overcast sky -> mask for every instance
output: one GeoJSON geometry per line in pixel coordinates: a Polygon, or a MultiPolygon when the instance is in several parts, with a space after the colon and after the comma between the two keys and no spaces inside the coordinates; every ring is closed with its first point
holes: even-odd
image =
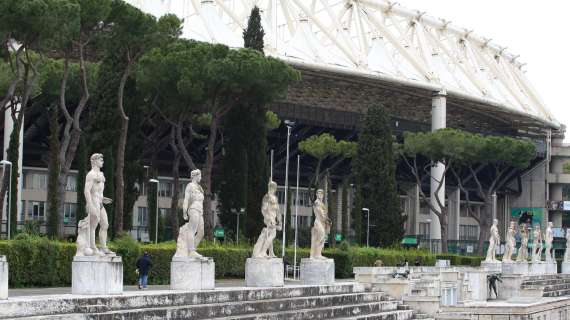
{"type": "MultiPolygon", "coordinates": [[[[568,127],[570,123],[570,105],[568,101],[570,89],[570,1],[566,0],[445,0],[397,0],[401,5],[410,9],[425,11],[432,16],[449,20],[455,25],[469,29],[473,29],[475,33],[484,37],[491,38],[496,44],[507,47],[509,52],[520,55],[519,61],[527,63],[523,68],[526,72],[527,76],[557,120],[568,127]]],[[[570,141],[570,130],[567,130],[566,141],[570,141]]]]}

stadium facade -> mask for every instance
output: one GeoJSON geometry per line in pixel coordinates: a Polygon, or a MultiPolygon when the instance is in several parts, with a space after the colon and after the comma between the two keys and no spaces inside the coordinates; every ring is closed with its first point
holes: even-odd
{"type": "MultiPolygon", "coordinates": [[[[265,37],[265,53],[280,58],[301,71],[302,80],[290,88],[286,99],[272,105],[271,109],[282,118],[296,121],[292,136],[290,160],[298,155],[297,142],[314,134],[329,132],[342,139],[355,139],[361,117],[370,105],[382,103],[390,114],[394,133],[400,137],[404,131],[427,131],[448,127],[486,134],[504,135],[528,139],[536,143],[538,154],[531,168],[523,171],[512,169],[504,188],[494,196],[494,215],[500,220],[503,231],[510,220],[521,214],[533,214],[545,221],[553,221],[557,228],[566,227],[562,205],[564,185],[570,183],[570,174],[563,173],[563,165],[570,155],[570,151],[562,144],[564,128],[549,111],[526,77],[518,57],[490,40],[446,21],[381,0],[155,0],[128,0],[131,4],[158,17],[167,13],[173,13],[184,19],[182,37],[227,45],[235,49],[243,46],[242,33],[253,5],[260,6],[265,37]]],[[[42,147],[36,143],[39,125],[26,125],[27,130],[31,128],[36,132],[22,132],[25,139],[23,165],[22,203],[18,203],[21,220],[39,219],[45,209],[45,187],[47,183],[47,173],[40,157],[42,147]]],[[[406,233],[436,240],[441,238],[437,217],[419,202],[418,188],[434,190],[429,184],[410,187],[403,183],[400,187],[403,210],[408,217],[406,233]]],[[[449,184],[439,192],[446,195],[450,213],[450,240],[476,240],[479,235],[477,221],[467,216],[464,201],[456,186],[449,184]]],[[[285,127],[271,133],[269,144],[275,151],[274,177],[283,185],[285,170],[285,127]]],[[[149,222],[144,191],[133,209],[133,234],[142,239],[149,222]]],[[[347,160],[334,159],[325,165],[336,169],[333,181],[340,206],[340,181],[349,168],[347,160]]],[[[77,194],[71,176],[65,204],[70,231],[74,224],[72,213],[77,194]]],[[[169,179],[166,173],[161,179],[159,207],[170,208],[169,179]]],[[[311,215],[310,202],[302,200],[301,216],[307,217],[311,215]]],[[[4,144],[6,149],[10,125],[10,117],[5,117],[4,144]]],[[[309,170],[302,170],[301,181],[308,181],[309,170]]],[[[480,210],[482,202],[473,201],[474,211],[480,210]]],[[[435,166],[434,173],[441,172],[442,166],[435,166]]],[[[171,172],[165,160],[164,172],[171,172]]],[[[289,170],[293,180],[295,170],[289,170]]]]}

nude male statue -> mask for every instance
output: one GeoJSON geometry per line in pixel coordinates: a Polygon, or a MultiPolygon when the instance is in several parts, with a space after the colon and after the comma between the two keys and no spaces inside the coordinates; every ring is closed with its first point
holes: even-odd
{"type": "Polygon", "coordinates": [[[315,220],[313,228],[311,230],[311,245],[310,258],[313,259],[328,259],[322,256],[322,252],[326,238],[330,231],[331,221],[328,216],[328,210],[323,200],[324,194],[323,190],[319,189],[317,192],[317,198],[313,205],[313,210],[315,214],[315,220]]]}
{"type": "Polygon", "coordinates": [[[493,224],[490,230],[489,248],[488,249],[486,258],[485,262],[496,262],[495,251],[498,245],[500,245],[500,237],[498,229],[498,220],[494,218],[493,223],[493,224]]]}
{"type": "Polygon", "coordinates": [[[540,225],[536,224],[533,233],[533,237],[532,260],[534,262],[540,262],[541,260],[542,248],[543,250],[542,241],[542,237],[541,232],[540,225]]]}
{"type": "Polygon", "coordinates": [[[506,242],[505,251],[503,257],[503,262],[511,262],[513,253],[516,247],[516,238],[515,240],[516,232],[516,226],[514,221],[511,221],[507,232],[506,238],[506,242]]]}
{"type": "Polygon", "coordinates": [[[108,220],[106,211],[103,205],[110,204],[112,200],[103,196],[105,178],[101,170],[104,162],[102,154],[96,153],[90,157],[92,169],[88,173],[85,180],[84,194],[86,201],[86,205],[87,217],[79,222],[81,232],[85,233],[78,236],[78,249],[76,255],[80,256],[85,255],[115,255],[107,246],[107,240],[108,220]],[[99,235],[100,249],[96,245],[96,230],[98,225],[99,227],[99,235]]]}
{"type": "Polygon", "coordinates": [[[552,222],[548,222],[548,224],[544,234],[545,246],[545,258],[546,262],[553,262],[552,251],[552,244],[554,236],[553,233],[553,229],[552,231],[553,224],[552,222]]]}
{"type": "Polygon", "coordinates": [[[201,259],[203,257],[195,251],[196,249],[203,238],[204,234],[204,224],[203,211],[204,191],[200,185],[201,177],[201,171],[197,169],[192,171],[191,172],[191,182],[186,186],[183,204],[183,219],[189,221],[180,228],[177,243],[176,257],[188,257],[201,259]]]}
{"type": "Polygon", "coordinates": [[[279,207],[276,194],[277,188],[277,184],[271,180],[268,185],[268,191],[262,201],[262,206],[261,210],[263,215],[265,225],[254,247],[252,257],[255,258],[274,258],[276,257],[273,250],[273,241],[276,236],[276,231],[282,229],[282,224],[281,217],[279,214],[279,207]]]}
{"type": "Polygon", "coordinates": [[[527,262],[528,258],[528,244],[529,236],[527,227],[525,223],[524,223],[520,225],[521,243],[516,260],[518,262],[527,262]]]}

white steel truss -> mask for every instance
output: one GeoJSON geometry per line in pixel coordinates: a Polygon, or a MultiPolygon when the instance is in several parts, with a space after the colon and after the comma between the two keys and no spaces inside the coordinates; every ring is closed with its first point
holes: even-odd
{"type": "Polygon", "coordinates": [[[265,50],[267,54],[279,57],[291,63],[343,73],[373,77],[439,92],[443,90],[464,99],[486,104],[518,114],[523,114],[557,128],[559,124],[546,107],[521,70],[523,64],[518,61],[516,56],[485,38],[478,36],[471,31],[456,26],[447,21],[431,17],[421,12],[410,10],[385,0],[126,0],[131,4],[158,17],[170,12],[184,19],[183,37],[209,42],[222,43],[234,48],[243,46],[242,34],[252,7],[256,5],[260,8],[265,35],[265,50]]]}

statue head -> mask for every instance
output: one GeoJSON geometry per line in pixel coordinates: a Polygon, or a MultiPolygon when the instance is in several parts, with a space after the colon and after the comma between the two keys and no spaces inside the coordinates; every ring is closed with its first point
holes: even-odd
{"type": "Polygon", "coordinates": [[[99,153],[94,153],[90,158],[91,166],[94,167],[102,168],[104,163],[103,159],[103,155],[99,153]]]}
{"type": "Polygon", "coordinates": [[[552,228],[553,226],[553,222],[548,222],[548,227],[552,228]]]}
{"type": "Polygon", "coordinates": [[[323,189],[318,189],[316,192],[317,199],[322,201],[324,196],[324,192],[323,189]]]}
{"type": "Polygon", "coordinates": [[[494,226],[498,225],[498,219],[493,219],[493,224],[494,226]]]}
{"type": "Polygon", "coordinates": [[[273,181],[269,181],[268,186],[268,193],[273,194],[275,194],[277,190],[277,184],[273,181]]]}
{"type": "Polygon", "coordinates": [[[191,180],[193,182],[200,183],[201,179],[201,171],[198,169],[194,169],[196,170],[192,170],[190,174],[191,180]]]}

